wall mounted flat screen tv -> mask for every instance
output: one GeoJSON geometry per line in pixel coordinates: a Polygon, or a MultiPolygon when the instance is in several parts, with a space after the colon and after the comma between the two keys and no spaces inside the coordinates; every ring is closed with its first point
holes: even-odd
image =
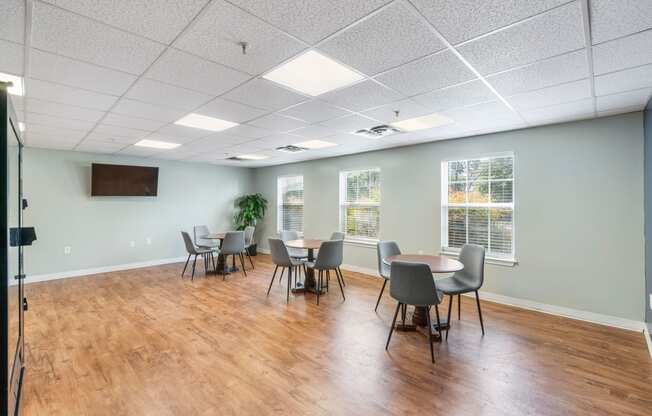
{"type": "Polygon", "coordinates": [[[157,196],[158,178],[158,167],[119,165],[92,163],[91,196],[157,196]]]}

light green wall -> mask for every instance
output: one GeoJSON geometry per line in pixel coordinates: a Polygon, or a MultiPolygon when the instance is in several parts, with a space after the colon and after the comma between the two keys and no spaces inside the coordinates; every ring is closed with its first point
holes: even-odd
{"type": "Polygon", "coordinates": [[[205,224],[215,230],[232,230],[233,204],[235,198],[252,190],[252,172],[248,169],[199,164],[38,149],[26,148],[24,154],[24,191],[30,206],[25,212],[25,224],[36,226],[38,239],[32,247],[26,248],[26,271],[29,276],[180,257],[185,253],[180,231],[185,230],[191,233],[194,224],[205,224]],[[91,162],[159,166],[159,180],[158,197],[90,197],[91,162]],[[72,246],[71,255],[64,255],[64,246],[72,246]],[[151,245],[145,244],[148,237],[152,240],[151,245]],[[130,247],[130,241],[135,241],[135,248],[130,247]]]}
{"type": "MultiPolygon", "coordinates": [[[[404,252],[438,253],[440,248],[440,168],[442,160],[513,151],[516,165],[515,216],[515,246],[518,265],[514,267],[487,265],[485,291],[497,294],[580,310],[643,321],[644,302],[640,295],[644,290],[643,197],[643,113],[632,113],[608,118],[547,126],[469,138],[450,140],[348,156],[259,169],[254,172],[256,189],[270,200],[270,209],[258,234],[262,245],[267,246],[264,237],[276,234],[276,179],[278,175],[304,174],[304,230],[307,237],[325,237],[338,228],[338,176],[340,170],[368,167],[381,167],[381,238],[397,240],[404,252]]],[[[375,248],[346,245],[345,263],[364,268],[376,269],[375,248]]]]}

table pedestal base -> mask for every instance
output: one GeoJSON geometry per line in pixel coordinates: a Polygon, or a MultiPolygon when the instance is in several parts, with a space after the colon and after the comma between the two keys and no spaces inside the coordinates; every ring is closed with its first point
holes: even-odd
{"type": "MultiPolygon", "coordinates": [[[[427,308],[423,307],[415,307],[411,320],[409,324],[406,317],[406,323],[404,324],[400,321],[396,324],[395,329],[401,331],[411,332],[416,331],[421,332],[427,336],[427,320],[426,316],[427,312],[427,308]]],[[[431,319],[432,326],[431,331],[431,342],[441,342],[441,338],[439,335],[438,326],[436,320],[431,319]]],[[[441,331],[449,330],[449,324],[446,319],[440,320],[441,331]]]]}

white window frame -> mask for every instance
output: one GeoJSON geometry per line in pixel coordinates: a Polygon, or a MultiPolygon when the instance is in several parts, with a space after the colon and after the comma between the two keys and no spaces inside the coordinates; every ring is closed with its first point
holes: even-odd
{"type": "Polygon", "coordinates": [[[345,241],[356,244],[367,245],[375,245],[380,239],[380,225],[382,222],[381,214],[382,192],[382,178],[381,169],[378,167],[372,167],[368,168],[363,168],[343,170],[339,172],[339,230],[345,234],[345,241]],[[347,184],[346,179],[348,174],[364,172],[366,171],[378,171],[380,178],[379,185],[381,189],[381,202],[377,203],[350,203],[345,201],[346,197],[346,190],[347,184]],[[370,238],[362,236],[354,236],[346,233],[344,208],[348,206],[353,206],[368,207],[377,206],[379,210],[379,219],[378,236],[375,238],[370,238]]]}
{"type": "MultiPolygon", "coordinates": [[[[277,208],[277,232],[285,231],[281,229],[282,222],[282,212],[281,207],[283,204],[283,198],[281,186],[281,180],[289,178],[301,178],[302,186],[304,183],[304,178],[302,174],[298,174],[294,175],[282,175],[277,177],[277,208]]],[[[303,235],[303,231],[304,219],[302,219],[302,230],[298,231],[299,235],[303,235]]],[[[305,211],[305,187],[303,187],[304,197],[304,201],[302,205],[305,211]]],[[[303,214],[305,212],[302,210],[303,214]]]]}
{"type": "MultiPolygon", "coordinates": [[[[485,154],[477,156],[463,156],[442,160],[441,165],[441,209],[440,213],[441,225],[441,250],[442,254],[455,256],[459,255],[460,249],[456,248],[448,247],[448,207],[490,207],[494,208],[507,207],[512,209],[512,252],[509,254],[501,255],[491,254],[487,253],[486,257],[489,263],[512,266],[517,264],[516,255],[516,230],[517,210],[516,199],[517,177],[517,159],[514,152],[504,152],[500,153],[485,154]],[[501,157],[510,157],[513,159],[512,188],[512,203],[480,203],[448,204],[448,162],[463,161],[499,158],[501,157]]],[[[467,242],[468,240],[468,223],[467,225],[467,242]]],[[[489,230],[492,225],[489,221],[489,230]]],[[[491,191],[489,187],[489,196],[491,191]]]]}

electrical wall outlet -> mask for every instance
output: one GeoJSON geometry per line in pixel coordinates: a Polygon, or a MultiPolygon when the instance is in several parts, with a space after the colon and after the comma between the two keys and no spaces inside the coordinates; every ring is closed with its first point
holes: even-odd
{"type": "Polygon", "coordinates": [[[131,248],[134,248],[136,245],[135,241],[130,241],[129,245],[130,245],[131,248]]]}
{"type": "Polygon", "coordinates": [[[70,255],[71,253],[71,247],[69,246],[65,246],[64,249],[64,254],[66,255],[70,255]]]}
{"type": "Polygon", "coordinates": [[[146,239],[146,243],[147,245],[151,245],[152,244],[152,240],[151,237],[147,237],[146,239]]]}

